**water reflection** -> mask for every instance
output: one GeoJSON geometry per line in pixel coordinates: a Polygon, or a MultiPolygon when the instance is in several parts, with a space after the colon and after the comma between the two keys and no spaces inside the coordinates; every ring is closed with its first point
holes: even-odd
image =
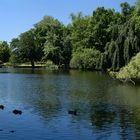
{"type": "Polygon", "coordinates": [[[115,112],[109,112],[102,110],[98,111],[95,111],[91,117],[92,124],[94,127],[95,125],[97,129],[104,129],[102,128],[107,126],[108,128],[109,126],[114,120],[116,115],[115,112]]]}
{"type": "Polygon", "coordinates": [[[77,71],[57,72],[48,72],[44,70],[37,70],[33,71],[26,69],[5,69],[6,73],[0,73],[0,104],[4,104],[6,108],[4,112],[0,112],[0,122],[2,122],[0,127],[5,129],[0,137],[0,138],[15,139],[28,139],[26,138],[35,139],[71,139],[120,139],[124,140],[127,139],[140,139],[140,133],[140,88],[139,86],[127,85],[123,85],[112,79],[107,75],[103,74],[99,72],[81,72],[77,71]],[[23,115],[19,118],[11,115],[11,110],[17,108],[23,110],[23,115]],[[11,137],[6,133],[9,129],[13,129],[16,130],[16,136],[11,137]],[[77,108],[77,116],[72,115],[68,114],[68,110],[73,110],[77,108]]]}

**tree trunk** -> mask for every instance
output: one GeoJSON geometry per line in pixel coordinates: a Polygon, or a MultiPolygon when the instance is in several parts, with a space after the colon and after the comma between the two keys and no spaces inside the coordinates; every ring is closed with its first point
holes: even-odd
{"type": "Polygon", "coordinates": [[[31,65],[33,69],[35,67],[34,60],[31,60],[31,65]]]}

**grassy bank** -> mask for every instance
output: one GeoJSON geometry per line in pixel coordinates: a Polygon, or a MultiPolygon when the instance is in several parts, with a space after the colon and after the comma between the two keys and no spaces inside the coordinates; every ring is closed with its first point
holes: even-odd
{"type": "MultiPolygon", "coordinates": [[[[35,63],[35,67],[33,68],[44,68],[50,70],[57,70],[58,68],[57,64],[56,66],[52,61],[48,61],[45,63],[46,62],[41,63],[43,62],[37,62],[35,63]]],[[[30,62],[24,63],[18,63],[14,64],[7,62],[9,63],[4,63],[0,65],[0,67],[6,67],[9,68],[7,67],[21,68],[32,68],[32,66],[30,62]]]]}

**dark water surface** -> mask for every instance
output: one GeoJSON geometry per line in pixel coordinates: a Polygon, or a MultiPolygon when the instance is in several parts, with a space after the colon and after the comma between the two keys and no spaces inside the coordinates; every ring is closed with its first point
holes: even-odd
{"type": "Polygon", "coordinates": [[[0,69],[0,104],[5,104],[5,109],[0,111],[0,140],[73,140],[120,140],[133,140],[140,139],[140,86],[121,84],[102,73],[98,72],[81,72],[77,71],[61,72],[49,72],[42,70],[34,70],[36,71],[21,69],[0,69]],[[13,109],[20,109],[24,113],[20,116],[14,115],[12,112],[13,109]],[[78,109],[77,116],[68,114],[68,110],[73,110],[78,109]],[[10,132],[12,129],[14,132],[10,132]]]}

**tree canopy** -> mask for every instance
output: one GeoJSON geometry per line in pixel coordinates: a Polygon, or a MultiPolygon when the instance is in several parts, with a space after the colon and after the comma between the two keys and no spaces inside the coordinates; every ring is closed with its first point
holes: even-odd
{"type": "Polygon", "coordinates": [[[99,7],[93,11],[92,15],[85,16],[80,12],[77,14],[72,13],[70,16],[71,18],[71,22],[69,25],[65,25],[56,19],[50,16],[45,16],[42,20],[35,24],[33,28],[25,32],[20,34],[17,38],[12,39],[10,46],[10,50],[11,54],[10,61],[16,63],[30,62],[34,68],[34,62],[38,61],[45,62],[49,60],[55,64],[59,66],[64,65],[68,67],[80,69],[92,69],[105,70],[109,69],[114,71],[118,71],[122,67],[128,64],[133,56],[135,56],[140,50],[140,7],[139,9],[140,1],[137,0],[136,4],[132,6],[125,2],[120,4],[121,11],[117,12],[113,9],[107,9],[103,7],[99,7]]]}

